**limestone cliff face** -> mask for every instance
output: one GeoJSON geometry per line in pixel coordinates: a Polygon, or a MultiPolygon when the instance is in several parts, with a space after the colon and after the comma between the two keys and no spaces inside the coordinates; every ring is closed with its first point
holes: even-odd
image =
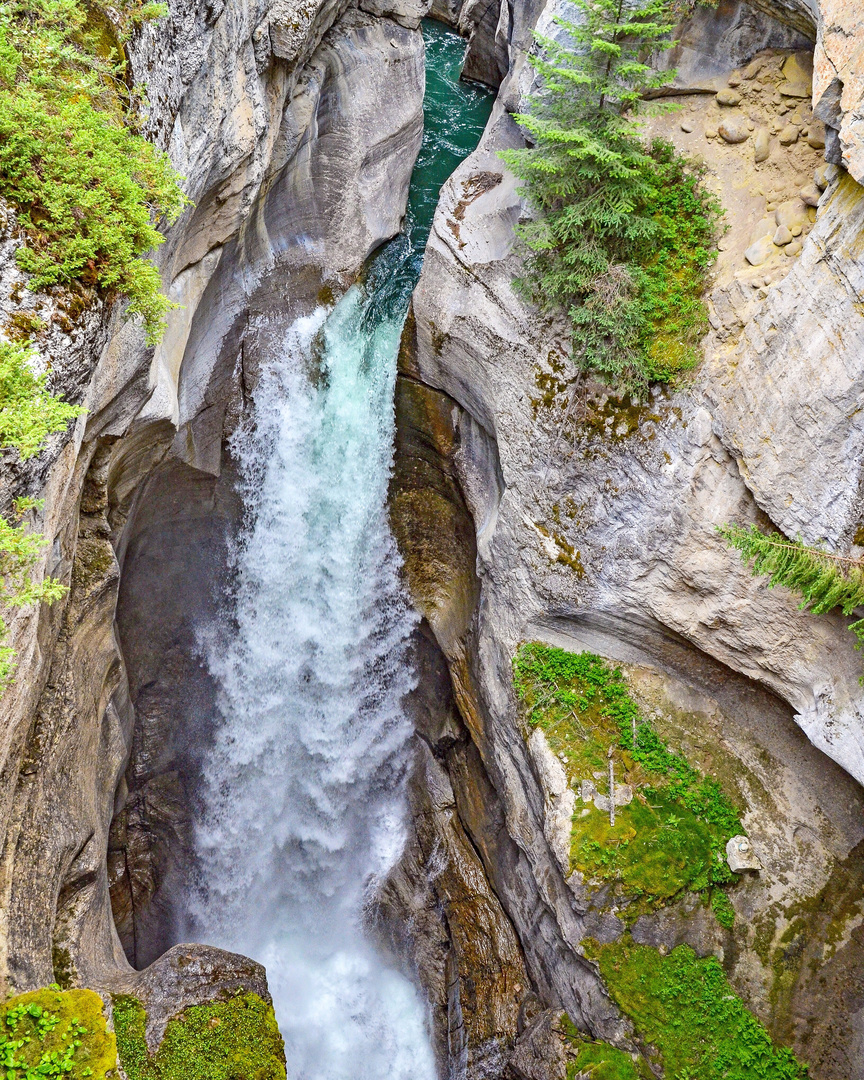
{"type": "MultiPolygon", "coordinates": [[[[460,820],[522,948],[531,993],[547,1008],[564,1008],[582,1029],[631,1050],[632,1035],[579,946],[583,937],[612,940],[624,930],[616,917],[598,912],[555,855],[555,799],[526,743],[512,686],[511,661],[521,640],[541,640],[626,663],[633,693],[697,760],[724,776],[747,810],[744,822],[766,871],[731,895],[745,929],[734,938],[684,904],[635,925],[635,939],[669,948],[686,940],[701,953],[721,956],[733,985],[777,1037],[793,1045],[818,1078],[864,1077],[864,952],[858,907],[847,905],[864,868],[864,697],[860,660],[842,617],[803,614],[793,595],[755,580],[714,531],[724,521],[768,523],[842,553],[860,553],[862,445],[861,189],[856,180],[854,65],[846,68],[843,103],[828,111],[823,67],[849,64],[857,16],[842,5],[760,1],[698,10],[682,29],[677,88],[685,111],[651,124],[687,152],[703,155],[730,224],[714,274],[704,363],[687,389],[621,402],[599,386],[573,396],[565,328],[539,318],[512,287],[521,269],[513,230],[524,209],[497,152],[522,140],[507,112],[531,86],[516,47],[482,144],[445,185],[403,339],[397,395],[398,449],[391,503],[409,585],[450,674],[455,709],[445,732],[424,735],[451,783],[460,820]],[[799,255],[772,246],[764,264],[750,266],[743,251],[776,224],[776,212],[801,218],[799,255]],[[806,70],[816,37],[814,98],[800,98],[797,115],[778,89],[789,55],[806,70]],[[734,73],[747,140],[734,145],[717,138],[717,124],[730,114],[712,98],[734,73]],[[839,165],[819,174],[811,209],[799,196],[824,162],[818,118],[827,123],[826,154],[839,165]],[[816,943],[830,922],[844,943],[835,952],[816,943]],[[797,124],[795,145],[778,141],[780,115],[797,124]],[[753,147],[762,126],[770,154],[757,163],[753,147]],[[741,74],[755,56],[763,79],[741,74]]],[[[521,1022],[498,1036],[519,1076],[525,1027],[521,1022]]],[[[423,819],[452,829],[428,788],[423,819]]],[[[454,942],[451,960],[465,981],[468,971],[454,942]]],[[[467,1038],[483,1046],[480,1024],[467,1038]]],[[[554,4],[538,16],[550,26],[554,4]]]]}
{"type": "MultiPolygon", "coordinates": [[[[43,569],[71,585],[64,603],[20,614],[12,628],[21,676],[2,698],[0,978],[9,990],[25,990],[55,981],[120,988],[134,983],[127,955],[142,967],[170,944],[172,910],[160,891],[185,850],[189,814],[184,752],[173,741],[175,705],[195,698],[194,664],[184,652],[196,606],[211,600],[224,526],[241,512],[220,483],[223,440],[241,413],[263,349],[324,289],[340,291],[353,279],[370,250],[398,231],[422,131],[423,47],[418,4],[307,3],[231,0],[203,4],[177,1],[166,18],[145,28],[129,45],[133,74],[147,90],[146,132],[172,156],[194,205],[169,232],[157,256],[167,291],[178,303],[161,346],[147,348],[140,326],[86,294],[47,296],[27,293],[15,264],[11,214],[5,218],[0,293],[6,315],[18,305],[39,311],[48,328],[33,342],[51,373],[51,387],[87,408],[70,437],[56,435],[42,455],[23,466],[10,451],[3,458],[0,504],[24,493],[45,498],[45,508],[31,524],[50,539],[43,569]],[[127,599],[115,623],[120,583],[127,599]]],[[[214,953],[194,960],[199,969],[182,1001],[207,998],[235,963],[214,953]]],[[[169,958],[160,961],[167,986],[177,984],[169,958]]]]}

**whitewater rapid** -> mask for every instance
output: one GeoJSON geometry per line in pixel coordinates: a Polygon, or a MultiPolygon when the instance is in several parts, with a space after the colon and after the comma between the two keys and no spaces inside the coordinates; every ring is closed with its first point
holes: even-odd
{"type": "Polygon", "coordinates": [[[433,1080],[436,1072],[424,1004],[412,984],[375,952],[364,932],[364,909],[403,848],[406,830],[405,782],[412,730],[402,705],[413,684],[407,645],[416,620],[400,588],[398,555],[388,527],[386,501],[393,449],[396,361],[400,333],[423,256],[440,185],[478,141],[491,107],[490,92],[458,82],[465,42],[439,25],[424,21],[427,62],[424,142],[413,174],[405,229],[370,262],[364,285],[351,288],[334,307],[297,320],[260,375],[248,420],[231,439],[247,518],[233,554],[233,590],[217,623],[199,629],[202,655],[217,688],[216,738],[204,761],[195,837],[200,880],[188,903],[189,929],[200,939],[249,955],[265,965],[287,1057],[289,1080],[433,1080]]]}
{"type": "Polygon", "coordinates": [[[206,649],[209,668],[219,687],[217,738],[204,767],[203,811],[196,831],[203,883],[190,911],[201,937],[251,956],[265,964],[289,1063],[289,1077],[431,1079],[435,1072],[421,1004],[411,984],[381,962],[364,938],[362,920],[365,894],[396,860],[404,840],[403,777],[410,729],[401,702],[413,685],[405,647],[414,621],[399,586],[397,557],[386,519],[386,492],[392,456],[394,359],[402,320],[363,328],[364,296],[355,287],[327,318],[323,310],[296,322],[256,388],[252,421],[234,437],[232,451],[240,467],[250,524],[237,550],[234,622],[227,631],[211,630],[206,649]]]}

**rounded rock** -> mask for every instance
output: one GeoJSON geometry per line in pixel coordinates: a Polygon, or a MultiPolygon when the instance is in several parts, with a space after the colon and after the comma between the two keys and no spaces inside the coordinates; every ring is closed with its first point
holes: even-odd
{"type": "Polygon", "coordinates": [[[745,258],[752,266],[759,266],[765,263],[777,250],[770,235],[766,235],[755,241],[745,252],[745,258]]]}
{"type": "Polygon", "coordinates": [[[741,103],[741,95],[734,89],[729,88],[720,90],[716,95],[715,99],[719,105],[727,107],[734,107],[741,103]]]}
{"type": "Polygon", "coordinates": [[[806,205],[810,207],[817,207],[819,203],[822,193],[815,184],[811,184],[801,190],[799,194],[802,201],[806,205]]]}
{"type": "Polygon", "coordinates": [[[787,124],[781,131],[778,137],[781,144],[786,146],[794,144],[798,139],[799,135],[799,131],[798,127],[792,124],[787,124]]]}
{"type": "Polygon", "coordinates": [[[742,143],[748,139],[750,134],[745,121],[740,117],[731,117],[722,121],[718,127],[718,133],[725,142],[732,144],[737,144],[742,143]]]}
{"type": "Polygon", "coordinates": [[[773,237],[773,243],[779,247],[784,247],[792,242],[794,238],[790,229],[786,225],[781,225],[776,230],[773,237]]]}
{"type": "Polygon", "coordinates": [[[756,132],[754,139],[754,159],[756,163],[760,163],[768,159],[770,152],[770,136],[768,130],[761,126],[756,132]]]}
{"type": "Polygon", "coordinates": [[[785,253],[790,258],[798,255],[802,249],[802,245],[798,240],[794,240],[783,248],[785,253]]]}

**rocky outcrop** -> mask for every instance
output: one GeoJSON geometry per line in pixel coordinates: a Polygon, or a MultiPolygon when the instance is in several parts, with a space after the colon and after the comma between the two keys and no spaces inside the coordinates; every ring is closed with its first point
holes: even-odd
{"type": "MultiPolygon", "coordinates": [[[[295,314],[348,285],[371,250],[399,229],[422,129],[423,43],[416,27],[425,8],[398,3],[362,10],[332,1],[189,4],[178,1],[165,19],[146,26],[129,45],[133,73],[147,90],[146,132],[171,154],[194,204],[171,230],[157,256],[168,293],[179,305],[157,350],[146,346],[140,326],[86,292],[31,296],[11,258],[16,241],[8,214],[0,283],[5,311],[38,306],[48,328],[33,341],[51,371],[51,387],[88,408],[69,437],[54,436],[45,453],[23,465],[12,452],[4,454],[2,507],[19,494],[39,495],[46,506],[31,523],[49,538],[44,569],[71,584],[67,599],[52,608],[22,612],[12,626],[22,677],[2,699],[4,737],[0,795],[3,850],[1,978],[11,991],[52,983],[102,986],[133,978],[124,952],[143,967],[176,938],[175,911],[164,891],[188,856],[188,778],[197,764],[193,747],[176,744],[177,716],[209,691],[194,663],[193,617],[211,602],[227,532],[242,512],[222,471],[223,442],[239,418],[262,356],[295,314]]],[[[180,957],[163,992],[167,1011],[182,997],[188,958],[180,957]]],[[[205,958],[209,981],[219,980],[222,961],[215,952],[205,958]]],[[[144,980],[161,987],[167,959],[144,980]]]]}
{"type": "Polygon", "coordinates": [[[845,171],[818,175],[824,195],[809,196],[822,148],[806,97],[806,54],[786,60],[828,22],[806,3],[763,3],[702,9],[693,19],[679,79],[685,114],[651,122],[653,130],[705,159],[730,221],[709,298],[711,325],[701,369],[687,388],[624,400],[575,376],[563,327],[539,316],[512,287],[521,270],[514,229],[524,209],[497,152],[522,140],[504,108],[530,89],[515,60],[481,145],[445,185],[403,338],[397,399],[398,447],[390,506],[410,588],[449,667],[456,708],[473,749],[459,766],[443,755],[462,823],[524,951],[526,972],[543,1005],[564,1009],[581,1030],[630,1049],[632,1036],[580,949],[582,939],[614,940],[624,925],[597,910],[561,866],[555,825],[559,784],[527,741],[512,689],[511,662],[521,640],[540,640],[634,664],[630,683],[655,718],[705,768],[722,772],[747,808],[746,831],[765,870],[730,894],[747,929],[731,936],[700,907],[679,906],[633,930],[638,939],[670,948],[683,941],[722,958],[733,985],[777,1037],[792,1044],[819,1077],[860,1077],[862,944],[857,915],[842,898],[861,864],[860,781],[864,780],[864,706],[853,639],[840,615],[810,616],[782,589],[768,591],[725,546],[714,528],[728,521],[759,522],[853,553],[861,515],[858,397],[860,392],[859,186],[845,171]],[[809,943],[827,931],[816,912],[830,894],[830,921],[843,944],[817,961],[809,943]],[[743,254],[770,216],[768,263],[753,267],[743,254]],[[717,138],[719,122],[736,114],[743,138],[717,138]],[[724,105],[714,97],[732,75],[736,100],[724,105]],[[804,948],[812,962],[806,974],[796,958],[804,948]],[[753,152],[762,125],[767,154],[753,152]],[[750,90],[744,66],[758,57],[750,90]],[[781,114],[796,136],[784,141],[781,114]]]}

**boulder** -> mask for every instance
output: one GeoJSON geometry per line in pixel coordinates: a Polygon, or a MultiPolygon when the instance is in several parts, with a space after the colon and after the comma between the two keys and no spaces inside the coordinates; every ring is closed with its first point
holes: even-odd
{"type": "Polygon", "coordinates": [[[756,132],[754,138],[754,159],[757,164],[768,159],[770,155],[770,134],[767,128],[761,126],[756,132]]]}
{"type": "Polygon", "coordinates": [[[777,249],[772,240],[771,236],[766,235],[754,242],[745,252],[745,258],[752,266],[759,266],[763,264],[774,254],[777,249]]]}
{"type": "Polygon", "coordinates": [[[826,137],[825,125],[820,119],[812,118],[808,125],[807,142],[810,147],[816,149],[824,149],[826,137]]]}
{"type": "Polygon", "coordinates": [[[802,201],[805,205],[812,207],[818,207],[822,192],[814,183],[802,189],[799,194],[802,201]]]}
{"type": "Polygon", "coordinates": [[[748,138],[750,133],[745,118],[738,116],[734,116],[723,120],[718,126],[718,133],[727,143],[736,144],[744,142],[748,138]]]}

